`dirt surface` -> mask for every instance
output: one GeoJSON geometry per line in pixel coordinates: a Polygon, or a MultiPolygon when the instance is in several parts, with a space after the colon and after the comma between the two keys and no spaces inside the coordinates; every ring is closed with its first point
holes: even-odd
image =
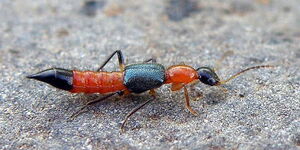
{"type": "MultiPolygon", "coordinates": [[[[248,0],[244,1],[232,0],[221,1],[215,0],[206,1],[178,0],[154,1],[150,0],[142,1],[86,1],[56,0],[46,1],[24,0],[20,1],[2,0],[0,4],[0,149],[197,149],[297,149],[300,145],[300,44],[300,2],[296,0],[283,1],[279,0],[248,0]],[[123,49],[127,64],[139,62],[152,57],[157,58],[158,62],[167,66],[185,63],[196,68],[202,66],[216,66],[216,62],[225,54],[230,54],[222,62],[217,71],[221,78],[226,78],[246,67],[265,64],[277,65],[272,69],[262,69],[248,72],[224,85],[228,92],[224,92],[222,89],[199,84],[190,93],[190,97],[204,96],[200,101],[192,101],[192,106],[200,115],[194,116],[185,109],[183,92],[170,92],[170,86],[166,85],[156,90],[158,95],[156,100],[133,116],[128,122],[125,133],[120,132],[120,124],[127,113],[137,105],[152,97],[147,93],[122,98],[114,97],[105,102],[93,106],[73,121],[68,121],[68,117],[88,101],[93,99],[99,95],[70,94],[39,82],[26,79],[25,76],[51,67],[85,70],[94,70],[116,49],[123,49]]],[[[118,70],[117,61],[115,60],[105,69],[118,70]]]]}

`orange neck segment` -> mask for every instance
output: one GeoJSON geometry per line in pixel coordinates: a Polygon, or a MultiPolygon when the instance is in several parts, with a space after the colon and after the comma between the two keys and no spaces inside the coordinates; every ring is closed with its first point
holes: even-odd
{"type": "Polygon", "coordinates": [[[196,70],[190,66],[184,65],[177,65],[169,67],[166,71],[166,79],[165,83],[167,84],[172,83],[180,83],[187,84],[196,80],[198,80],[198,74],[196,70]]]}

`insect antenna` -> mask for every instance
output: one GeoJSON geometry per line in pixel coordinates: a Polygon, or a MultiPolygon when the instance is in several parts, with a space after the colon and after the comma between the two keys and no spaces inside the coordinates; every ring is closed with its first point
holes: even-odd
{"type": "Polygon", "coordinates": [[[272,68],[276,66],[268,65],[262,65],[260,66],[255,66],[247,68],[233,75],[227,79],[219,82],[221,83],[218,85],[220,85],[224,84],[233,79],[237,77],[243,73],[244,73],[250,70],[264,68],[272,68]]]}

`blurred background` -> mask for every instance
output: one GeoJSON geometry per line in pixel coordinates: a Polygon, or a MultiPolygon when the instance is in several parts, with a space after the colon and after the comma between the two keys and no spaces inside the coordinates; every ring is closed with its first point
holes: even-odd
{"type": "MultiPolygon", "coordinates": [[[[174,0],[155,1],[151,0],[136,1],[132,0],[37,0],[0,0],[0,149],[260,149],[297,149],[300,145],[300,75],[299,71],[300,63],[300,1],[296,0],[174,0]],[[199,112],[200,116],[194,116],[184,109],[184,97],[182,92],[170,92],[169,86],[163,86],[157,90],[159,96],[157,100],[133,116],[129,121],[126,133],[120,134],[119,126],[125,115],[139,103],[150,98],[147,93],[122,99],[112,98],[107,102],[93,106],[86,112],[71,122],[67,122],[67,118],[81,106],[97,95],[71,94],[51,87],[42,83],[25,79],[26,75],[52,67],[83,70],[96,70],[107,56],[117,49],[122,49],[128,64],[139,62],[153,57],[157,58],[157,62],[167,66],[183,63],[194,67],[207,66],[216,66],[216,62],[225,54],[226,56],[217,72],[221,77],[226,78],[240,69],[256,65],[269,64],[279,66],[273,69],[257,70],[242,76],[225,85],[229,92],[225,93],[218,89],[199,84],[194,91],[190,92],[190,96],[205,95],[200,101],[192,102],[192,107],[199,112]]],[[[107,70],[117,70],[117,58],[107,66],[107,70]]]]}

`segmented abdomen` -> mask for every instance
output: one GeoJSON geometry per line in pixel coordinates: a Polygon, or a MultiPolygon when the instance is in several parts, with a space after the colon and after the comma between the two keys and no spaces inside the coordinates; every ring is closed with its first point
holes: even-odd
{"type": "Polygon", "coordinates": [[[73,71],[73,89],[69,92],[78,93],[102,93],[100,94],[115,92],[123,90],[127,89],[126,88],[123,84],[123,73],[121,72],[103,72],[83,71],[73,71]]]}

